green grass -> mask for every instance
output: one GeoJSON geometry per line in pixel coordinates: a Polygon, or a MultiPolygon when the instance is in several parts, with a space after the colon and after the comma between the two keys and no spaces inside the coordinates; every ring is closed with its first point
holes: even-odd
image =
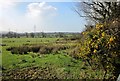
{"type": "Polygon", "coordinates": [[[6,69],[9,70],[18,68],[22,68],[30,66],[40,66],[44,67],[50,64],[50,65],[54,65],[54,66],[63,68],[64,67],[66,69],[70,69],[71,65],[72,66],[71,70],[72,68],[74,69],[73,67],[79,68],[81,67],[80,65],[81,61],[80,60],[76,60],[69,56],[64,54],[55,54],[57,55],[52,54],[40,56],[32,57],[30,53],[25,55],[20,55],[12,54],[8,51],[5,50],[5,48],[3,48],[2,62],[2,66],[6,69]]]}
{"type": "MultiPolygon", "coordinates": [[[[24,44],[47,44],[45,43],[50,44],[54,44],[57,39],[58,38],[4,38],[3,40],[3,44],[5,44],[8,46],[2,46],[2,55],[0,55],[0,58],[2,58],[2,67],[4,68],[3,72],[11,71],[12,70],[17,69],[21,69],[31,67],[37,66],[38,67],[54,67],[54,69],[57,73],[59,75],[62,77],[64,76],[68,78],[75,78],[73,79],[82,78],[96,76],[96,72],[93,71],[88,69],[82,69],[83,67],[87,68],[84,65],[84,64],[81,59],[77,60],[71,57],[65,53],[61,51],[59,54],[48,54],[42,55],[35,53],[30,52],[30,53],[22,55],[16,54],[11,54],[11,52],[10,51],[6,51],[6,48],[13,46],[20,46],[24,44]],[[92,75],[87,76],[85,72],[87,71],[89,75],[90,71],[92,74],[92,75]],[[62,75],[62,74],[66,74],[67,75],[62,75]],[[29,42],[26,41],[31,41],[29,42]],[[36,41],[37,39],[37,43],[36,41]]],[[[97,75],[98,77],[102,77],[101,75],[101,71],[97,71],[97,75]]],[[[75,43],[68,43],[70,42],[66,43],[66,45],[75,45],[75,43]]]]}
{"type": "MultiPolygon", "coordinates": [[[[71,65],[72,67],[78,65],[81,61],[74,63],[72,63],[72,60],[74,60],[73,58],[67,55],[63,54],[55,54],[57,55],[51,54],[47,55],[37,56],[37,55],[35,56],[35,54],[31,53],[25,55],[11,54],[11,52],[10,51],[6,51],[6,47],[7,48],[11,46],[17,46],[27,43],[32,44],[36,44],[36,39],[32,38],[4,38],[3,40],[3,44],[7,44],[7,46],[3,46],[2,49],[3,53],[2,51],[2,65],[5,69],[9,70],[18,68],[22,68],[30,66],[43,66],[43,67],[48,65],[46,64],[56,65],[54,66],[61,67],[65,67],[66,69],[70,69],[67,67],[71,65]],[[29,40],[31,42],[26,42],[29,40]],[[33,54],[35,57],[32,57],[33,54]]],[[[38,38],[37,40],[37,44],[44,43],[49,40],[49,44],[50,43],[56,42],[54,41],[58,38],[38,38]]]]}
{"type": "Polygon", "coordinates": [[[55,42],[58,38],[3,38],[2,41],[3,44],[7,44],[9,46],[18,46],[24,44],[38,44],[47,43],[51,43],[55,42]]]}

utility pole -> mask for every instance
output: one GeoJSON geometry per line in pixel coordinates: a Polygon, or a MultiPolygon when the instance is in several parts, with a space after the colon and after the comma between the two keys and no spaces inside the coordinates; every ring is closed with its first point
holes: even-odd
{"type": "Polygon", "coordinates": [[[34,36],[36,39],[36,25],[34,25],[34,36]]]}
{"type": "Polygon", "coordinates": [[[10,34],[10,27],[8,30],[10,34]]]}
{"type": "Polygon", "coordinates": [[[36,40],[36,45],[37,43],[36,32],[36,25],[34,25],[34,37],[36,40]]]}
{"type": "Polygon", "coordinates": [[[7,30],[9,31],[7,37],[8,35],[8,38],[12,37],[9,35],[11,35],[10,28],[7,30]]]}

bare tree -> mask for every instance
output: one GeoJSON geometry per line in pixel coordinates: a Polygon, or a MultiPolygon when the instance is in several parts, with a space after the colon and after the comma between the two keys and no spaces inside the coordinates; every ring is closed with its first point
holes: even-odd
{"type": "Polygon", "coordinates": [[[84,17],[92,22],[99,22],[103,23],[103,22],[111,20],[115,18],[120,18],[120,1],[114,2],[98,2],[91,1],[87,2],[81,2],[77,3],[77,4],[75,8],[75,12],[77,12],[78,13],[80,17],[84,17]]]}

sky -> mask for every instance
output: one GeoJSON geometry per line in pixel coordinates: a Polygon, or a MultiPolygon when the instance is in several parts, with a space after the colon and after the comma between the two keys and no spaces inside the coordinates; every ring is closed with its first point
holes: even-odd
{"type": "Polygon", "coordinates": [[[38,2],[39,1],[35,2],[31,1],[32,2],[17,2],[4,0],[0,0],[0,31],[6,31],[23,32],[35,32],[33,31],[40,32],[80,32],[84,30],[84,26],[86,23],[85,19],[81,18],[73,9],[76,3],[71,1],[72,2],[42,2],[44,1],[38,2]]]}

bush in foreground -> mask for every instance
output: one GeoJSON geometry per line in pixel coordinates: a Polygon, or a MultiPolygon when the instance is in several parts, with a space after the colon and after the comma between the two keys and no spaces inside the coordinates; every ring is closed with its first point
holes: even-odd
{"type": "Polygon", "coordinates": [[[78,57],[83,59],[87,61],[92,68],[93,69],[103,69],[104,71],[104,73],[103,78],[116,79],[120,73],[120,44],[120,22],[117,20],[113,20],[115,21],[111,21],[107,23],[102,23],[96,24],[96,27],[91,29],[88,33],[88,31],[81,33],[83,34],[84,42],[82,42],[79,51],[80,49],[80,52],[78,56],[78,57]]]}

